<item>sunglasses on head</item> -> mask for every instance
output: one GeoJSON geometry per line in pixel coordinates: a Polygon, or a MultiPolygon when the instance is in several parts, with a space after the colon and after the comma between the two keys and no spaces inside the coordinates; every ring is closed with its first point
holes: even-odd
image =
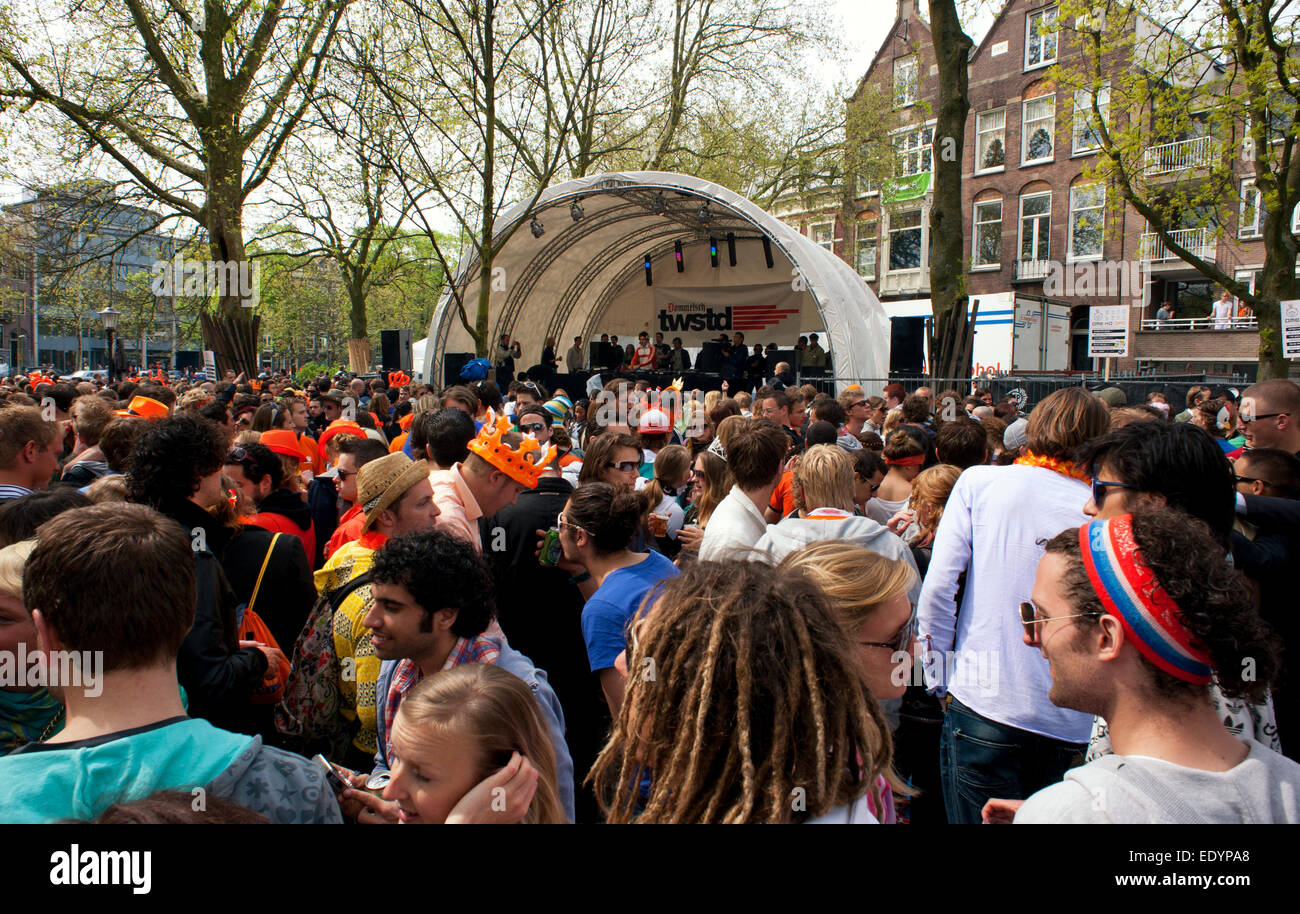
{"type": "Polygon", "coordinates": [[[256,465],[256,459],[252,456],[241,446],[234,446],[228,453],[226,460],[226,464],[235,464],[256,465]]]}

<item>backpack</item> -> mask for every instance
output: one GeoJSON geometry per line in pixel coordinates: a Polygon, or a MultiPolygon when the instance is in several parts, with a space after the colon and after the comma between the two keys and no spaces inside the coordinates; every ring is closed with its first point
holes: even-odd
{"type": "Polygon", "coordinates": [[[339,688],[341,666],[334,646],[333,619],[336,611],[351,593],[371,582],[372,574],[365,571],[339,587],[318,597],[294,646],[290,671],[282,699],[275,709],[275,725],[286,747],[308,757],[318,752],[329,758],[340,758],[347,752],[354,726],[342,715],[339,688]]]}

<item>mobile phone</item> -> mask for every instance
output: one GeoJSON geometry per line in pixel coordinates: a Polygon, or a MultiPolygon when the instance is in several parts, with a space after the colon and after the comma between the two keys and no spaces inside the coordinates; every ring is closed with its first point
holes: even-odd
{"type": "Polygon", "coordinates": [[[335,793],[340,793],[351,787],[351,783],[345,776],[346,770],[334,765],[321,754],[317,754],[312,760],[322,768],[326,779],[335,793]]]}

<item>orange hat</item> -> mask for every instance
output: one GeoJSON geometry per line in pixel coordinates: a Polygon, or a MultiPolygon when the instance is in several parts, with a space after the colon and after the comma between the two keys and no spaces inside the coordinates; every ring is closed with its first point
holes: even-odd
{"type": "Polygon", "coordinates": [[[151,420],[166,418],[171,412],[165,404],[151,398],[143,396],[134,396],[125,410],[115,410],[114,413],[119,416],[130,416],[141,417],[151,420]]]}
{"type": "Polygon", "coordinates": [[[411,383],[411,379],[402,371],[388,373],[388,383],[390,388],[399,388],[407,386],[411,383]]]}
{"type": "Polygon", "coordinates": [[[257,441],[276,453],[297,458],[301,461],[303,456],[295,432],[285,429],[263,431],[257,441]]]}
{"type": "Polygon", "coordinates": [[[326,444],[330,439],[339,434],[346,434],[356,437],[366,437],[364,429],[355,421],[339,419],[332,422],[321,435],[318,441],[319,457],[323,466],[326,459],[326,444]]]}
{"type": "Polygon", "coordinates": [[[390,453],[395,453],[403,450],[405,444],[409,437],[409,433],[403,433],[398,436],[390,443],[389,450],[390,453]]]}
{"type": "Polygon", "coordinates": [[[504,434],[512,430],[510,421],[506,416],[496,417],[490,409],[487,420],[475,439],[468,444],[469,450],[517,482],[535,490],[543,468],[555,457],[557,451],[555,445],[548,445],[544,451],[533,437],[525,437],[517,449],[513,449],[503,441],[504,434]],[[538,452],[535,460],[530,461],[526,455],[532,452],[538,452]]]}

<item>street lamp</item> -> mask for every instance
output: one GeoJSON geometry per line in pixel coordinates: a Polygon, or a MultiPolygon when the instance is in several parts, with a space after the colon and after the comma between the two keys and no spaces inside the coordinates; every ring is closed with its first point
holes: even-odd
{"type": "Polygon", "coordinates": [[[110,305],[97,314],[106,333],[108,348],[109,380],[111,384],[115,379],[114,334],[120,313],[110,305]]]}

